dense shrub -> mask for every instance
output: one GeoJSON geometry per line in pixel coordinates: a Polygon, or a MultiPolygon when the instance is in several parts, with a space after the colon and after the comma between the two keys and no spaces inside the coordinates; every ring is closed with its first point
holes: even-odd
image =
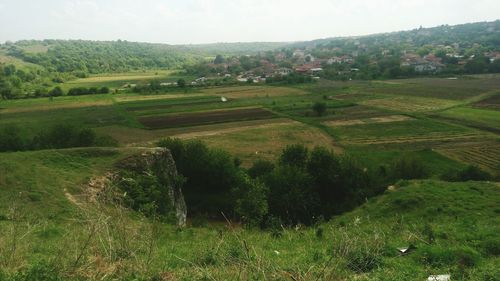
{"type": "Polygon", "coordinates": [[[265,216],[268,212],[267,192],[268,193],[267,187],[260,182],[249,178],[245,178],[244,184],[239,187],[236,191],[236,198],[235,211],[241,220],[243,222],[247,225],[252,226],[259,226],[265,216]]]}
{"type": "Polygon", "coordinates": [[[64,95],[64,91],[58,86],[54,88],[50,91],[49,92],[49,96],[55,97],[64,95]]]}
{"type": "Polygon", "coordinates": [[[76,88],[72,88],[68,91],[68,95],[71,96],[87,95],[102,94],[106,94],[110,92],[110,89],[107,87],[98,88],[94,87],[87,88],[83,87],[78,87],[76,88]]]}
{"type": "Polygon", "coordinates": [[[248,173],[250,177],[254,178],[254,179],[259,177],[264,176],[270,173],[274,170],[274,165],[272,162],[265,160],[259,160],[254,163],[252,167],[248,169],[248,173]]]}
{"type": "Polygon", "coordinates": [[[396,180],[399,179],[404,179],[408,180],[413,179],[421,179],[425,178],[429,176],[429,172],[424,163],[421,159],[416,158],[405,155],[395,161],[392,166],[392,178],[396,180]]]}
{"type": "Polygon", "coordinates": [[[491,180],[492,176],[488,173],[475,166],[470,165],[465,168],[461,170],[457,171],[450,171],[444,174],[441,178],[444,180],[454,182],[460,182],[473,180],[474,181],[484,181],[491,180]]]}
{"type": "Polygon", "coordinates": [[[59,148],[80,147],[84,147],[95,146],[97,138],[95,132],[90,129],[80,129],[74,126],[65,124],[59,124],[52,127],[45,131],[42,131],[34,137],[32,145],[36,149],[59,148]]]}
{"type": "Polygon", "coordinates": [[[479,253],[472,249],[467,247],[451,248],[443,248],[436,246],[423,246],[419,251],[417,257],[425,264],[435,267],[451,266],[470,267],[476,265],[480,257],[479,253]]]}
{"type": "Polygon", "coordinates": [[[0,129],[0,152],[9,151],[19,151],[24,150],[26,146],[25,141],[22,137],[21,137],[19,128],[12,125],[9,125],[5,127],[0,129]]]}
{"type": "Polygon", "coordinates": [[[209,148],[203,143],[199,141],[189,141],[185,142],[175,139],[167,139],[159,142],[158,145],[170,149],[178,170],[187,179],[183,189],[189,213],[194,215],[197,214],[207,214],[213,217],[220,217],[221,213],[230,214],[234,211],[234,200],[232,190],[245,184],[244,175],[243,171],[235,165],[235,162],[231,155],[224,151],[209,148]]]}
{"type": "Polygon", "coordinates": [[[369,272],[375,269],[380,266],[381,262],[381,258],[373,252],[365,250],[356,250],[350,252],[347,256],[347,267],[351,270],[357,273],[364,273],[369,272]]]}
{"type": "Polygon", "coordinates": [[[44,262],[37,262],[32,265],[28,268],[24,270],[20,270],[9,279],[13,281],[57,281],[66,279],[61,275],[57,266],[44,262]]]}
{"type": "Polygon", "coordinates": [[[44,149],[54,149],[74,147],[110,146],[116,146],[117,144],[116,140],[108,136],[100,136],[98,137],[92,129],[84,128],[79,128],[75,126],[66,124],[58,124],[51,127],[40,131],[31,139],[22,136],[20,129],[13,125],[0,129],[0,152],[9,151],[35,150],[44,149]]]}
{"type": "Polygon", "coordinates": [[[309,174],[304,170],[294,166],[278,166],[266,179],[266,184],[269,189],[269,207],[270,213],[278,217],[288,225],[293,225],[298,223],[311,224],[319,213],[320,199],[317,193],[312,190],[312,180],[309,174]]]}

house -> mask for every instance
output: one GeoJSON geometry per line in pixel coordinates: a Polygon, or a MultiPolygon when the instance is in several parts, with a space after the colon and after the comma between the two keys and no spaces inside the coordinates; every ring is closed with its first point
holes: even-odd
{"type": "Polygon", "coordinates": [[[306,73],[310,72],[313,67],[311,66],[313,65],[303,65],[301,66],[300,66],[294,69],[298,73],[306,73]]]}
{"type": "Polygon", "coordinates": [[[347,63],[349,64],[354,62],[354,59],[352,57],[345,55],[341,57],[342,61],[342,63],[347,63]]]}
{"type": "Polygon", "coordinates": [[[490,53],[485,53],[485,55],[488,59],[489,57],[490,63],[492,63],[496,61],[500,60],[500,52],[492,52],[490,53]]]}
{"type": "Polygon", "coordinates": [[[207,81],[207,78],[205,77],[202,77],[195,79],[195,82],[199,83],[203,83],[207,81]]]}
{"type": "Polygon", "coordinates": [[[327,63],[328,65],[339,64],[343,63],[342,62],[342,59],[339,57],[333,57],[329,59],[328,58],[327,63]]]}
{"type": "Polygon", "coordinates": [[[305,58],[305,52],[302,50],[295,50],[293,53],[293,57],[299,58],[303,58],[301,59],[305,58]]]}
{"type": "Polygon", "coordinates": [[[422,73],[426,72],[430,72],[434,73],[439,72],[441,71],[444,65],[443,65],[440,63],[431,62],[427,61],[424,61],[415,65],[415,71],[418,72],[422,73]]]}
{"type": "Polygon", "coordinates": [[[283,68],[278,68],[275,72],[275,74],[283,76],[286,76],[293,72],[293,70],[289,68],[281,67],[283,68]]]}
{"type": "Polygon", "coordinates": [[[282,61],[286,60],[286,54],[282,52],[279,53],[275,55],[275,60],[279,62],[282,61]]]}
{"type": "Polygon", "coordinates": [[[319,68],[312,68],[310,69],[310,73],[313,75],[317,74],[323,71],[323,69],[318,67],[319,68]]]}

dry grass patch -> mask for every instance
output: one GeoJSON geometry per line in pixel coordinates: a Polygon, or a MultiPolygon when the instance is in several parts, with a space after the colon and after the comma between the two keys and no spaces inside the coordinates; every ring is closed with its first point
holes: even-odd
{"type": "Polygon", "coordinates": [[[362,101],[360,104],[371,106],[384,109],[407,112],[425,112],[445,109],[459,104],[461,102],[450,100],[438,99],[432,98],[410,97],[392,97],[390,98],[377,99],[362,101]]]}
{"type": "Polygon", "coordinates": [[[452,146],[446,146],[438,147],[436,151],[445,156],[455,160],[480,167],[493,174],[500,176],[500,141],[485,142],[467,142],[456,144],[452,146]]]}
{"type": "Polygon", "coordinates": [[[120,144],[132,147],[135,146],[152,146],[157,141],[163,138],[171,137],[186,138],[195,138],[199,136],[204,136],[221,134],[225,132],[233,132],[239,130],[244,130],[252,127],[271,126],[274,124],[285,124],[295,122],[291,120],[282,118],[273,118],[275,119],[255,120],[215,124],[187,127],[152,130],[119,126],[111,126],[95,128],[98,133],[106,134],[111,136],[119,142],[120,144]]]}
{"type": "Polygon", "coordinates": [[[331,149],[338,153],[342,152],[341,148],[335,144],[332,138],[316,128],[310,127],[302,123],[296,122],[290,122],[286,123],[282,123],[266,126],[257,126],[226,131],[211,135],[200,136],[192,137],[202,140],[210,146],[223,149],[238,157],[242,160],[244,167],[249,167],[255,160],[262,159],[273,161],[278,157],[282,150],[288,145],[300,143],[310,148],[317,146],[323,146],[331,149]]]}
{"type": "Polygon", "coordinates": [[[392,115],[388,116],[376,117],[360,119],[344,120],[328,121],[323,123],[326,125],[335,127],[344,126],[356,125],[374,123],[385,123],[396,122],[412,120],[413,118],[403,115],[392,115]]]}

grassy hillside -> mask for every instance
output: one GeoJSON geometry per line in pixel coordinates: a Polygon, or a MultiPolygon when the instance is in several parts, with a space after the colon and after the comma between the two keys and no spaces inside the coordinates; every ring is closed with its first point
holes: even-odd
{"type": "Polygon", "coordinates": [[[430,274],[452,274],[452,280],[498,280],[500,272],[497,268],[500,243],[498,237],[500,190],[499,184],[482,182],[450,183],[430,180],[400,182],[382,195],[370,200],[356,210],[310,228],[278,229],[265,231],[244,228],[229,222],[210,222],[198,219],[192,220],[186,229],[180,230],[168,224],[152,222],[135,213],[104,200],[88,201],[89,179],[101,176],[118,160],[137,151],[125,149],[70,149],[58,151],[23,152],[2,154],[0,180],[0,257],[0,280],[9,276],[17,280],[69,280],[77,278],[108,280],[116,279],[141,280],[396,280],[424,280],[430,274]],[[412,245],[417,248],[407,255],[399,255],[397,248],[412,245]]]}

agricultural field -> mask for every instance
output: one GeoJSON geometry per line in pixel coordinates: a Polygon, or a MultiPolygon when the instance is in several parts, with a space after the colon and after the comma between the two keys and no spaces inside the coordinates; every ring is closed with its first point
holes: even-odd
{"type": "Polygon", "coordinates": [[[494,132],[499,132],[499,121],[500,111],[496,110],[472,108],[468,107],[458,107],[443,111],[438,114],[439,117],[445,119],[461,124],[467,125],[471,127],[482,128],[482,129],[494,132]]]}
{"type": "Polygon", "coordinates": [[[131,84],[143,84],[153,80],[160,81],[160,83],[177,82],[177,80],[181,78],[191,79],[193,78],[185,75],[179,75],[172,71],[159,70],[157,71],[150,71],[132,72],[120,73],[106,74],[94,75],[86,78],[82,78],[68,81],[62,84],[61,87],[66,90],[78,87],[101,87],[105,86],[119,89],[131,84]]]}
{"type": "MultiPolygon", "coordinates": [[[[494,141],[499,138],[495,132],[499,127],[499,112],[493,109],[497,100],[497,95],[491,93],[497,84],[497,76],[477,76],[458,80],[440,79],[412,79],[376,82],[349,81],[345,82],[320,81],[316,83],[288,87],[276,86],[248,85],[181,90],[167,93],[144,94],[126,93],[16,100],[0,102],[0,125],[16,125],[24,135],[31,136],[41,129],[62,122],[68,122],[95,129],[100,135],[109,135],[117,140],[120,146],[153,146],[155,141],[165,137],[201,138],[214,147],[235,147],[234,152],[248,163],[253,159],[259,159],[255,153],[265,147],[272,147],[268,151],[276,151],[276,147],[290,144],[294,138],[309,145],[323,144],[337,151],[350,152],[362,147],[383,147],[389,149],[395,147],[413,150],[439,147],[440,151],[455,143],[474,142],[479,139],[494,141]],[[312,109],[312,104],[323,101],[327,107],[325,114],[319,117],[312,109]],[[465,92],[456,91],[463,99],[448,96],[456,88],[465,92]],[[226,97],[228,102],[221,102],[221,96],[226,97]],[[314,134],[318,134],[318,140],[314,141],[314,134]],[[244,137],[253,141],[243,142],[244,137]]],[[[121,87],[123,82],[137,80],[144,82],[176,74],[171,72],[150,72],[102,75],[72,81],[73,85],[88,86],[96,84],[111,87],[121,87]]],[[[468,162],[452,156],[457,161],[468,162]]]]}
{"type": "Polygon", "coordinates": [[[243,109],[220,110],[201,112],[156,116],[147,116],[139,118],[139,122],[148,128],[153,129],[174,127],[191,126],[205,124],[219,123],[241,121],[256,119],[269,119],[274,117],[273,113],[267,110],[260,108],[241,108],[243,109]]]}
{"type": "Polygon", "coordinates": [[[375,82],[366,90],[372,93],[387,94],[398,96],[411,96],[433,98],[456,100],[463,100],[468,98],[472,98],[480,94],[498,90],[500,87],[500,76],[494,74],[474,77],[470,76],[466,77],[450,77],[453,79],[439,78],[431,78],[409,79],[375,82]]]}
{"type": "Polygon", "coordinates": [[[471,164],[476,165],[488,171],[496,176],[500,176],[500,141],[494,141],[487,142],[483,141],[479,141],[475,143],[471,142],[458,143],[450,146],[437,147],[436,151],[445,156],[458,161],[471,164]]]}
{"type": "MultiPolygon", "coordinates": [[[[469,242],[484,238],[492,245],[498,227],[492,221],[498,201],[498,184],[483,182],[452,183],[439,181],[444,176],[474,165],[498,179],[500,168],[500,136],[492,129],[499,129],[500,113],[491,106],[496,100],[489,87],[468,89],[461,99],[439,94],[450,91],[435,89],[437,82],[416,79],[381,83],[322,81],[306,85],[278,86],[249,85],[181,90],[164,93],[139,94],[122,91],[113,94],[0,101],[0,127],[18,127],[23,137],[32,138],[44,129],[63,123],[91,129],[100,137],[108,136],[116,141],[116,147],[51,149],[20,152],[3,152],[0,161],[0,235],[8,238],[14,229],[27,234],[10,259],[0,259],[11,270],[23,267],[22,261],[58,256],[64,276],[82,276],[89,279],[106,279],[108,275],[124,278],[158,274],[160,280],[227,280],[239,275],[259,280],[272,275],[277,280],[350,280],[354,274],[358,280],[413,280],[417,275],[420,281],[433,272],[450,272],[455,275],[481,276],[467,280],[486,280],[497,273],[495,260],[486,245],[469,242]],[[164,138],[200,140],[211,149],[228,152],[245,172],[259,159],[275,163],[286,146],[300,143],[310,150],[320,145],[336,155],[356,158],[364,173],[371,174],[392,166],[402,156],[424,163],[429,180],[398,181],[388,188],[384,185],[380,195],[361,202],[358,208],[311,227],[283,228],[266,231],[253,228],[247,229],[232,221],[209,220],[193,217],[188,220],[188,227],[180,229],[167,222],[147,220],[137,212],[88,200],[88,196],[106,195],[95,190],[96,183],[114,170],[118,161],[148,152],[164,138]],[[408,89],[420,89],[418,94],[401,94],[393,89],[395,83],[411,83],[408,89]],[[11,220],[3,220],[7,216],[22,216],[37,223],[14,227],[11,220]],[[417,249],[408,255],[400,255],[396,248],[415,244],[417,249]],[[455,265],[460,262],[448,257],[461,256],[473,265],[466,268],[455,265]],[[320,115],[312,109],[315,103],[325,103],[326,111],[320,115]],[[440,206],[428,203],[441,197],[440,206]],[[421,95],[426,88],[433,94],[421,95]],[[469,234],[473,227],[479,234],[469,234]],[[375,83],[378,93],[372,92],[375,83]]],[[[105,76],[82,81],[86,85],[122,86],[123,76],[116,76],[116,80],[105,76]]],[[[0,239],[0,250],[7,249],[11,240],[0,239]]],[[[49,264],[40,264],[41,269],[52,271],[49,264]]],[[[134,78],[148,80],[147,76],[134,78]]]]}
{"type": "Polygon", "coordinates": [[[492,96],[475,103],[473,105],[474,108],[487,109],[495,109],[499,110],[500,108],[500,94],[495,94],[497,95],[492,95],[492,96]]]}
{"type": "Polygon", "coordinates": [[[237,87],[231,87],[217,88],[202,90],[202,93],[210,95],[223,96],[231,99],[246,98],[267,97],[271,97],[288,96],[303,95],[307,93],[299,89],[290,88],[286,87],[272,87],[250,86],[239,86],[237,87]]]}
{"type": "Polygon", "coordinates": [[[362,105],[371,106],[387,110],[399,111],[408,112],[430,112],[445,109],[459,104],[459,102],[451,100],[432,98],[412,97],[400,96],[396,97],[388,97],[380,99],[373,99],[361,102],[362,105]]]}

